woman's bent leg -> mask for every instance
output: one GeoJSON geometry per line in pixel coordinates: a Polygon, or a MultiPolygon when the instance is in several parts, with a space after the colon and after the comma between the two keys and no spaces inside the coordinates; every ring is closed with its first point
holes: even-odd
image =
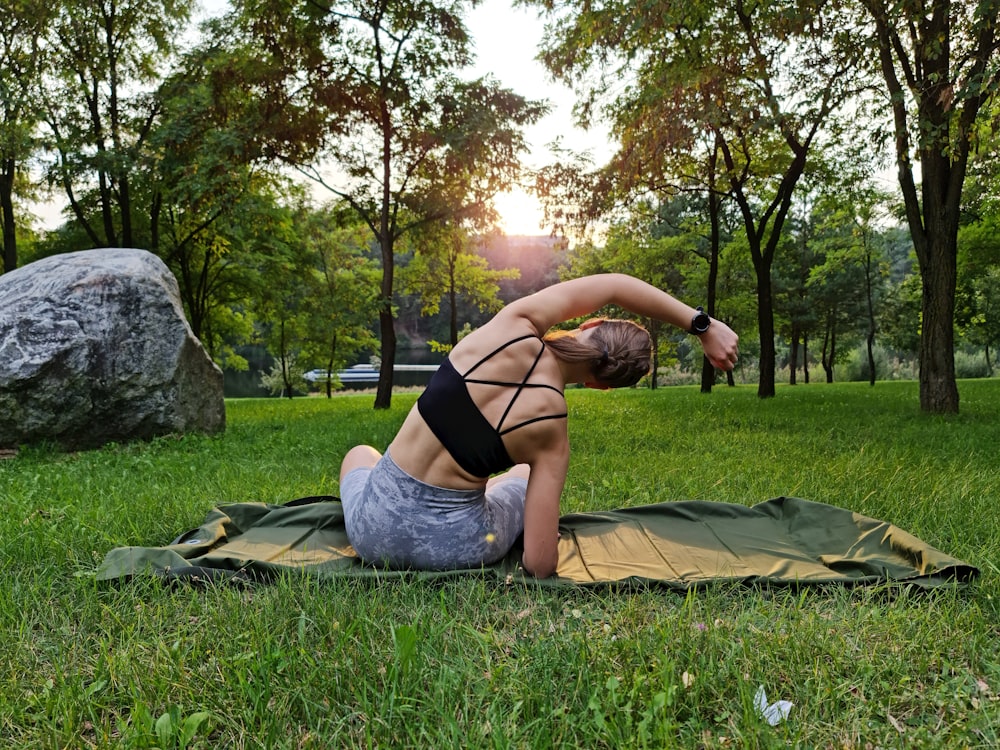
{"type": "Polygon", "coordinates": [[[492,549],[485,557],[485,562],[492,563],[504,556],[523,531],[525,499],[530,468],[527,464],[518,464],[508,471],[493,477],[488,481],[485,489],[486,513],[490,520],[492,549]]]}
{"type": "Polygon", "coordinates": [[[353,470],[359,468],[372,468],[380,459],[382,454],[370,445],[358,445],[349,450],[345,455],[341,464],[339,477],[341,482],[353,470]]]}
{"type": "Polygon", "coordinates": [[[526,481],[529,479],[530,471],[530,466],[527,464],[517,464],[506,472],[497,475],[489,479],[486,486],[488,491],[493,485],[511,478],[520,478],[526,481]]]}

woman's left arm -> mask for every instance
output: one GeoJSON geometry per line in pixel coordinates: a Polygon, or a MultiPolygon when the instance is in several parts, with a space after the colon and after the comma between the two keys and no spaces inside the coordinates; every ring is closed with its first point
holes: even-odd
{"type": "MultiPolygon", "coordinates": [[[[687,331],[690,326],[696,310],[662,290],[627,274],[611,273],[581,277],[549,286],[533,294],[510,303],[494,318],[504,326],[509,326],[511,317],[520,317],[529,320],[541,335],[558,323],[577,317],[591,314],[605,305],[614,304],[642,316],[666,322],[687,331]]],[[[704,351],[714,366],[729,371],[735,365],[738,354],[738,336],[722,321],[712,320],[711,327],[699,338],[704,351]]]]}
{"type": "Polygon", "coordinates": [[[528,573],[539,578],[548,577],[555,572],[558,560],[558,525],[560,514],[560,498],[565,483],[569,459],[569,441],[563,440],[538,454],[531,463],[525,505],[522,565],[528,573]]]}

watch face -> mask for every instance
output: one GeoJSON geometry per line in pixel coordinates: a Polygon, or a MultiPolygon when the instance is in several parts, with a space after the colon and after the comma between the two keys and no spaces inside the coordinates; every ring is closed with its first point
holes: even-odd
{"type": "Polygon", "coordinates": [[[707,331],[710,325],[710,317],[705,312],[700,312],[692,319],[692,331],[698,335],[707,331]]]}

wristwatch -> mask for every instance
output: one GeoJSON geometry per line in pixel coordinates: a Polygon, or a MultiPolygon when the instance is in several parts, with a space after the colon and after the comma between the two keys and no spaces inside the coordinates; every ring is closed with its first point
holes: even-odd
{"type": "Polygon", "coordinates": [[[697,313],[693,316],[688,333],[699,336],[708,331],[711,323],[711,319],[709,315],[705,313],[702,307],[696,307],[697,313]]]}

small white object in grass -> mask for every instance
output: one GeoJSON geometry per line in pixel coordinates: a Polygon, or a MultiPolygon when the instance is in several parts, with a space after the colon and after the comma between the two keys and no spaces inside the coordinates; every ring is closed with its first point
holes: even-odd
{"type": "Polygon", "coordinates": [[[772,726],[775,726],[783,720],[787,718],[793,705],[791,702],[782,700],[777,701],[769,706],[764,688],[761,684],[758,688],[754,699],[755,707],[759,715],[772,726]]]}

